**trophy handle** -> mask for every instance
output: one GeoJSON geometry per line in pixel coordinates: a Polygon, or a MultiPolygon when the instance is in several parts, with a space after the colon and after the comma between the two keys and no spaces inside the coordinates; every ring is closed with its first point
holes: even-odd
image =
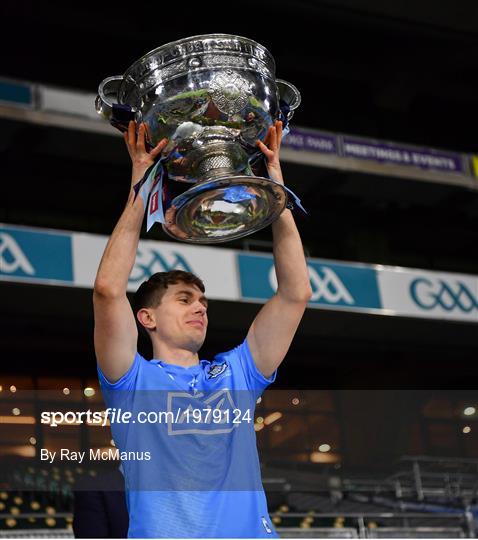
{"type": "Polygon", "coordinates": [[[118,92],[124,81],[123,75],[118,76],[114,76],[108,77],[101,82],[98,89],[98,95],[95,101],[95,106],[97,113],[110,122],[113,111],[113,106],[118,104],[118,92]]]}
{"type": "Polygon", "coordinates": [[[284,80],[280,79],[276,79],[276,84],[278,89],[279,95],[280,100],[284,101],[288,106],[290,110],[287,116],[287,118],[289,121],[292,117],[296,108],[300,105],[301,101],[301,95],[297,88],[292,84],[284,80]]]}

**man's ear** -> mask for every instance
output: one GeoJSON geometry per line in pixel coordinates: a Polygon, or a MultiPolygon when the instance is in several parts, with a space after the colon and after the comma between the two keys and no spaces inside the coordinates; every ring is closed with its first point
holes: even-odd
{"type": "Polygon", "coordinates": [[[147,308],[142,308],[137,312],[136,316],[139,322],[145,329],[150,330],[155,330],[156,326],[156,322],[153,312],[147,308]]]}

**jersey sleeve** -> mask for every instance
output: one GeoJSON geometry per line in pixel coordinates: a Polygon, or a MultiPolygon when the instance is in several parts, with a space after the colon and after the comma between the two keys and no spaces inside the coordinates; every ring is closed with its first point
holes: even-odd
{"type": "Polygon", "coordinates": [[[109,381],[103,373],[98,363],[97,368],[100,386],[105,390],[133,390],[135,389],[140,369],[141,363],[146,361],[137,351],[136,353],[133,362],[128,370],[120,379],[113,383],[109,381]]]}
{"type": "Polygon", "coordinates": [[[108,407],[131,407],[133,402],[140,371],[143,363],[148,362],[137,352],[132,364],[126,373],[117,381],[113,383],[108,380],[97,363],[97,367],[99,382],[103,397],[105,402],[108,407]]]}
{"type": "Polygon", "coordinates": [[[257,393],[257,397],[259,397],[268,385],[274,382],[278,371],[276,369],[269,378],[265,377],[259,370],[256,365],[246,339],[245,339],[242,344],[238,346],[235,350],[240,362],[245,377],[247,388],[257,393]]]}

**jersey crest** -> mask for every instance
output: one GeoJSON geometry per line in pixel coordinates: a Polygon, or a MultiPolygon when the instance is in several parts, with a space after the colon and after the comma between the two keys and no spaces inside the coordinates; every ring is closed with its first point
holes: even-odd
{"type": "Polygon", "coordinates": [[[228,366],[227,362],[223,362],[222,364],[218,364],[210,366],[208,371],[207,374],[207,378],[210,379],[215,378],[224,373],[228,366]]]}

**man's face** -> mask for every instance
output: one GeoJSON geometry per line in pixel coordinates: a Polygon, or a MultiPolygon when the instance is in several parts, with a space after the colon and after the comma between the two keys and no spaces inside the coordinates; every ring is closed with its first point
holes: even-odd
{"type": "Polygon", "coordinates": [[[180,282],[173,285],[169,285],[164,294],[159,305],[152,310],[156,321],[155,333],[159,339],[169,345],[197,352],[204,342],[208,325],[207,310],[207,299],[197,286],[180,282]]]}

